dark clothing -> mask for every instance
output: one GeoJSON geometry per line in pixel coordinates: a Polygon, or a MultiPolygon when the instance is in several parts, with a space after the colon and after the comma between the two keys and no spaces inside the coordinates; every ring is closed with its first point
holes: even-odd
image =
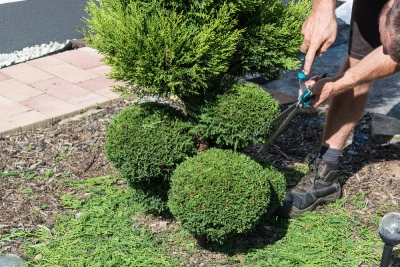
{"type": "Polygon", "coordinates": [[[350,27],[349,50],[349,56],[360,60],[375,49],[381,45],[379,30],[379,15],[383,7],[387,2],[389,0],[353,0],[352,15],[350,27]]]}

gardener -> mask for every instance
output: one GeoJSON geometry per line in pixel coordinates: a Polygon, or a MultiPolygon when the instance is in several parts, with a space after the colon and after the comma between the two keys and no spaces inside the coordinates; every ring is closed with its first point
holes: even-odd
{"type": "MultiPolygon", "coordinates": [[[[313,85],[312,90],[313,99],[310,105],[315,108],[328,99],[331,99],[321,143],[319,154],[310,171],[295,188],[287,192],[282,205],[277,211],[278,215],[289,218],[301,216],[305,211],[312,211],[319,205],[334,202],[341,196],[341,187],[337,180],[339,159],[345,143],[350,133],[356,125],[366,105],[372,82],[400,71],[400,18],[400,0],[354,0],[353,4],[348,54],[336,77],[318,80],[318,76],[312,79],[307,86],[313,85]]],[[[308,74],[314,61],[315,55],[322,56],[334,41],[337,33],[337,25],[334,12],[335,8],[335,0],[314,0],[311,14],[304,23],[302,29],[304,40],[300,50],[306,54],[303,73],[308,74]]]]}

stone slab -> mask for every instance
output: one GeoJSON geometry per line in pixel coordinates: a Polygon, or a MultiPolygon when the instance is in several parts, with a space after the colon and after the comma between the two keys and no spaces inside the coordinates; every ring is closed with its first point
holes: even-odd
{"type": "Polygon", "coordinates": [[[5,267],[23,267],[25,266],[24,262],[19,256],[12,254],[6,254],[0,256],[0,266],[5,267]]]}
{"type": "Polygon", "coordinates": [[[396,143],[400,142],[400,120],[383,114],[376,113],[372,114],[371,131],[372,138],[378,141],[383,141],[389,143],[396,143]]]}

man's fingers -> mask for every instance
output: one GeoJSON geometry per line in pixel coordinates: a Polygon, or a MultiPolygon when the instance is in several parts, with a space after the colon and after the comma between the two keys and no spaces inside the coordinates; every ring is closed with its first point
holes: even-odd
{"type": "Polygon", "coordinates": [[[309,47],[309,43],[304,40],[300,47],[300,51],[305,54],[307,53],[309,47]]]}
{"type": "Polygon", "coordinates": [[[313,49],[310,47],[307,52],[304,63],[304,74],[307,75],[310,73],[313,62],[314,61],[317,50],[313,49]]]}
{"type": "Polygon", "coordinates": [[[321,46],[321,47],[317,52],[318,57],[321,57],[328,49],[332,44],[332,42],[328,40],[321,46]]]}
{"type": "Polygon", "coordinates": [[[309,105],[314,108],[316,108],[320,105],[318,104],[319,102],[320,96],[318,95],[314,95],[316,96],[313,96],[309,105]]]}
{"type": "MultiPolygon", "coordinates": [[[[316,83],[316,79],[315,81],[314,77],[309,80],[305,82],[305,83],[307,87],[308,88],[309,88],[315,84],[316,83]]],[[[318,76],[314,76],[316,77],[318,76]]]]}
{"type": "MultiPolygon", "coordinates": [[[[309,80],[305,82],[306,87],[309,89],[311,89],[311,88],[320,78],[317,76],[312,77],[310,80],[309,80]]],[[[299,89],[299,91],[298,96],[300,97],[303,93],[301,89],[299,89]]],[[[312,91],[311,93],[311,97],[313,95],[312,91]]]]}

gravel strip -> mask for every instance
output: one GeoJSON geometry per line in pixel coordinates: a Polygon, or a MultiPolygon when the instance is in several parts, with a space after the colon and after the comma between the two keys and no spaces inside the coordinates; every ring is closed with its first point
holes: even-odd
{"type": "Polygon", "coordinates": [[[66,40],[65,42],[61,43],[55,42],[51,42],[47,44],[36,45],[31,47],[27,47],[20,51],[15,51],[9,54],[0,54],[0,68],[8,67],[9,66],[27,61],[51,54],[60,52],[66,50],[70,41],[66,40]]]}

